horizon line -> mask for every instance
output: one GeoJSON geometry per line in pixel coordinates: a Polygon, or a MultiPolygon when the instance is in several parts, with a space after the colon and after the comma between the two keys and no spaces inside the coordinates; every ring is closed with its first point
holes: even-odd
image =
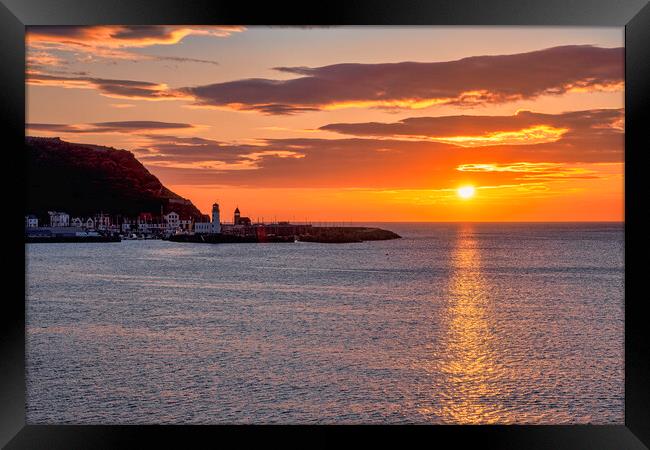
{"type": "Polygon", "coordinates": [[[625,220],[554,220],[548,221],[539,220],[504,221],[476,221],[470,220],[464,221],[460,220],[438,221],[397,221],[375,220],[309,220],[307,221],[298,221],[294,222],[288,221],[291,223],[606,223],[625,224],[625,220]]]}

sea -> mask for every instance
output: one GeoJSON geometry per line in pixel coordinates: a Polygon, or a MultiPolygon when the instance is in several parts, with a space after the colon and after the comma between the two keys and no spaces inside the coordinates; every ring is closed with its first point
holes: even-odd
{"type": "Polygon", "coordinates": [[[26,419],[29,424],[571,424],[624,424],[624,224],[614,223],[381,223],[373,225],[399,233],[402,239],[346,244],[294,243],[242,244],[195,244],[152,240],[112,243],[26,244],[26,419]]]}

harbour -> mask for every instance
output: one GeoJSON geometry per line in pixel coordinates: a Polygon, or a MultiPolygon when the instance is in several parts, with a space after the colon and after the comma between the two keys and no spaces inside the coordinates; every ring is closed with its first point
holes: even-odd
{"type": "Polygon", "coordinates": [[[25,243],[68,243],[83,242],[108,243],[130,240],[160,239],[176,242],[217,244],[222,243],[268,243],[291,242],[348,243],[380,240],[399,239],[400,235],[391,231],[375,227],[347,226],[315,226],[310,223],[296,224],[285,221],[266,223],[259,221],[254,222],[249,218],[241,215],[238,206],[235,210],[232,223],[222,223],[220,215],[219,204],[213,203],[211,218],[207,216],[200,221],[190,217],[184,218],[174,211],[154,217],[151,213],[141,213],[137,218],[115,217],[102,213],[87,218],[77,217],[70,219],[70,215],[64,212],[49,211],[49,226],[39,226],[39,219],[34,215],[25,216],[25,243]]]}

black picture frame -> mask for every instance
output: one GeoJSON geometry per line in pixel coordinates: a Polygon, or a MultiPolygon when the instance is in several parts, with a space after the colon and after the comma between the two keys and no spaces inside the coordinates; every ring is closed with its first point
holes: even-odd
{"type": "Polygon", "coordinates": [[[491,448],[534,449],[640,449],[650,445],[650,350],[644,305],[648,295],[634,293],[635,287],[642,285],[644,264],[640,264],[644,229],[641,214],[647,210],[643,184],[643,153],[650,148],[644,111],[650,103],[650,6],[647,0],[526,0],[370,1],[303,3],[301,7],[289,4],[229,2],[214,0],[177,1],[93,0],[0,0],[0,117],[5,129],[2,142],[5,151],[4,202],[7,238],[4,243],[7,269],[17,271],[9,275],[2,304],[0,388],[0,443],[8,448],[119,448],[148,446],[154,442],[189,447],[188,441],[205,439],[216,446],[235,433],[240,444],[257,438],[272,439],[287,431],[306,446],[311,442],[325,442],[333,436],[347,440],[353,433],[370,431],[378,440],[405,435],[423,438],[430,444],[451,443],[456,447],[481,445],[491,448]],[[26,172],[22,155],[25,131],[25,25],[89,25],[93,24],[234,24],[257,25],[281,24],[338,25],[514,25],[625,26],[626,63],[625,210],[625,424],[620,426],[444,426],[302,427],[142,426],[39,426],[25,424],[25,321],[24,244],[20,237],[23,232],[24,198],[19,194],[26,172]]]}

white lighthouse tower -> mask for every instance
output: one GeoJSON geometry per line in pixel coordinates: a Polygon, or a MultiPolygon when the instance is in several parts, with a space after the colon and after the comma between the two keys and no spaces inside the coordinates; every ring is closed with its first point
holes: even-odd
{"type": "Polygon", "coordinates": [[[214,234],[220,234],[221,232],[220,215],[219,207],[218,203],[214,203],[212,209],[212,214],[211,233],[214,234]]]}

